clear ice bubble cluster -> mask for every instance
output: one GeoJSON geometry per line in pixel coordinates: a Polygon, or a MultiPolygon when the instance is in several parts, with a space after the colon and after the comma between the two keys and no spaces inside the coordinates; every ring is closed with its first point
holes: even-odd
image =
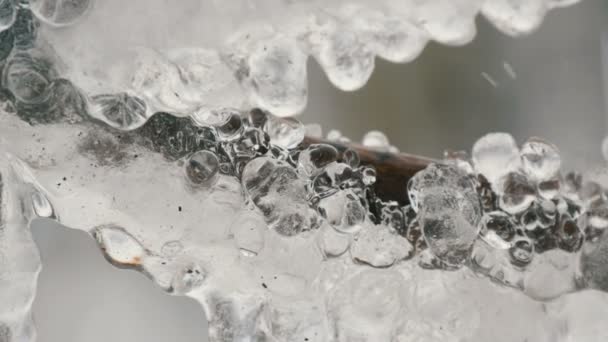
{"type": "MultiPolygon", "coordinates": [[[[415,59],[429,41],[453,45],[465,44],[475,37],[475,16],[481,14],[507,34],[516,35],[528,33],[536,28],[550,9],[572,4],[578,1],[565,0],[377,0],[325,1],[317,0],[211,1],[183,0],[177,5],[161,0],[130,0],[127,5],[121,0],[1,0],[0,5],[0,58],[6,62],[2,86],[10,91],[23,107],[47,106],[52,99],[71,89],[75,108],[86,104],[93,116],[117,128],[130,130],[142,126],[155,112],[166,112],[178,116],[209,117],[226,107],[248,108],[259,107],[281,116],[298,114],[307,104],[307,62],[310,57],[320,65],[334,85],[343,90],[355,90],[363,86],[371,75],[377,57],[400,64],[415,59]],[[11,52],[13,46],[27,51],[11,52]]],[[[372,144],[382,144],[373,133],[364,140],[372,144]]]]}
{"type": "MultiPolygon", "coordinates": [[[[244,16],[246,25],[222,39],[226,23],[215,23],[212,32],[221,38],[210,48],[184,48],[189,42],[165,28],[164,35],[132,18],[149,16],[156,23],[183,21],[178,29],[195,33],[213,23],[188,21],[182,12],[147,13],[143,2],[35,1],[0,0],[0,311],[0,342],[33,341],[36,337],[31,308],[42,263],[29,229],[31,221],[42,217],[90,233],[112,265],[142,272],[168,293],[193,297],[201,304],[209,321],[209,341],[604,341],[608,285],[608,184],[605,169],[584,175],[562,172],[558,148],[536,137],[520,145],[507,133],[491,133],[474,143],[470,158],[464,152],[450,152],[397,187],[410,203],[387,200],[377,186],[382,176],[354,149],[344,148],[351,141],[335,129],[322,140],[322,129],[282,116],[300,111],[306,100],[306,58],[313,55],[337,86],[348,91],[362,86],[373,69],[375,55],[393,61],[412,60],[429,39],[452,44],[464,43],[474,36],[473,18],[480,12],[509,34],[525,33],[537,26],[546,10],[574,1],[422,1],[358,3],[276,2],[185,6],[189,12],[221,18],[244,16]],[[86,33],[103,26],[109,32],[92,40],[86,33]],[[141,33],[147,40],[132,45],[127,41],[141,33]],[[107,26],[108,13],[114,13],[112,27],[107,26]],[[253,103],[263,109],[242,110],[253,103]]],[[[384,134],[373,130],[364,136],[361,145],[367,154],[389,155],[399,153],[384,134]]],[[[211,37],[194,35],[200,45],[211,37]]]]}

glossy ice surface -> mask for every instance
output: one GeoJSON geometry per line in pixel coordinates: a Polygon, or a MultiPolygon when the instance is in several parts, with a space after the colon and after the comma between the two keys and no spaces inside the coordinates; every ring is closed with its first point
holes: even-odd
{"type": "MultiPolygon", "coordinates": [[[[297,113],[306,103],[306,58],[313,55],[339,89],[352,90],[362,86],[372,72],[375,55],[398,63],[413,59],[429,39],[450,44],[462,44],[474,37],[474,16],[480,12],[509,34],[522,34],[536,27],[547,10],[573,1],[411,1],[347,2],[283,1],[218,3],[183,2],[178,8],[161,1],[34,1],[0,0],[0,58],[2,65],[0,125],[0,341],[30,341],[36,339],[30,311],[42,263],[28,227],[35,217],[54,218],[65,226],[90,232],[112,264],[142,272],[170,294],[191,296],[201,303],[209,322],[210,341],[605,341],[608,240],[608,204],[604,170],[586,175],[561,174],[559,150],[550,143],[534,137],[520,146],[508,133],[488,133],[473,146],[470,160],[464,153],[453,154],[420,172],[402,190],[410,195],[410,206],[381,200],[373,189],[377,174],[352,152],[341,154],[329,145],[302,145],[308,128],[296,120],[277,117],[297,113]],[[212,16],[217,22],[196,20],[212,16]],[[265,110],[242,110],[255,105],[265,110]]],[[[366,147],[385,152],[397,152],[383,133],[371,132],[362,139],[366,147]]],[[[328,139],[347,140],[335,130],[328,139]]]]}

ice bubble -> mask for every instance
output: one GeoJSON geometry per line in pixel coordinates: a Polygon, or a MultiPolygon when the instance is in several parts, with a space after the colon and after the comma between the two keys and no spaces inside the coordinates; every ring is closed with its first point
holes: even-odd
{"type": "Polygon", "coordinates": [[[131,130],[142,126],[147,120],[147,108],[145,102],[139,98],[125,93],[118,94],[105,94],[93,96],[91,106],[91,114],[95,117],[105,122],[111,126],[123,130],[131,130]]]}
{"type": "Polygon", "coordinates": [[[207,151],[196,151],[189,159],[186,164],[186,173],[190,181],[194,184],[198,186],[202,185],[208,187],[212,186],[217,180],[219,176],[219,160],[213,152],[207,151]]]}
{"type": "Polygon", "coordinates": [[[492,211],[494,212],[485,213],[480,222],[482,238],[490,245],[495,248],[504,249],[508,249],[511,245],[510,243],[516,235],[516,223],[511,216],[501,211],[492,211]]]}
{"type": "Polygon", "coordinates": [[[531,262],[534,255],[534,244],[528,239],[523,238],[516,240],[513,244],[513,246],[509,249],[509,253],[511,257],[511,263],[516,266],[521,267],[527,266],[531,262]]]}
{"type": "Polygon", "coordinates": [[[376,226],[368,224],[355,236],[350,249],[351,257],[356,261],[361,262],[376,267],[389,267],[395,263],[411,256],[413,252],[413,247],[406,239],[397,234],[397,232],[385,225],[380,225],[376,226]]]}
{"type": "Polygon", "coordinates": [[[467,221],[467,220],[460,212],[452,210],[446,209],[441,211],[427,213],[426,210],[422,212],[421,220],[421,225],[424,238],[432,253],[442,261],[451,266],[459,267],[468,261],[472,248],[473,244],[477,237],[478,233],[478,228],[467,221]]]}

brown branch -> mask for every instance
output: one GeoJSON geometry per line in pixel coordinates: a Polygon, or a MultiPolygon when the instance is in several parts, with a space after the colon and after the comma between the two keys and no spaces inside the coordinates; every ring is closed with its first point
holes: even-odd
{"type": "Polygon", "coordinates": [[[406,186],[408,181],[414,174],[423,169],[435,160],[429,158],[403,153],[392,153],[376,151],[355,143],[350,143],[346,144],[317,138],[306,137],[303,143],[306,146],[321,143],[332,145],[341,153],[348,149],[355,150],[359,155],[361,164],[373,166],[377,172],[377,180],[375,186],[376,194],[383,200],[392,200],[404,204],[409,203],[406,186]]]}

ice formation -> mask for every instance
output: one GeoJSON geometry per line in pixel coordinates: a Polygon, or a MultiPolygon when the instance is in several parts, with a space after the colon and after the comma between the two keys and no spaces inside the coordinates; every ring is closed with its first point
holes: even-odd
{"type": "MultiPolygon", "coordinates": [[[[41,0],[0,0],[0,62],[2,66],[0,104],[0,342],[33,341],[36,335],[30,312],[41,262],[28,226],[36,218],[54,219],[68,227],[89,231],[112,264],[142,272],[170,294],[191,296],[202,304],[209,321],[210,341],[602,341],[608,338],[604,329],[608,283],[608,234],[608,185],[599,175],[562,174],[558,148],[536,137],[520,146],[506,133],[484,135],[473,147],[470,160],[465,153],[452,152],[419,172],[398,190],[409,195],[409,204],[385,200],[375,187],[380,176],[355,150],[339,147],[350,140],[337,131],[328,132],[330,142],[309,144],[305,136],[321,137],[321,130],[281,116],[298,112],[306,103],[306,59],[312,55],[340,89],[351,90],[363,86],[373,69],[375,56],[402,63],[415,57],[429,39],[450,44],[462,44],[474,37],[474,17],[480,12],[508,34],[526,33],[537,26],[548,9],[573,3],[567,0],[462,0],[349,2],[291,1],[234,2],[219,6],[189,0],[157,13],[145,1],[41,0]],[[218,24],[197,20],[199,16],[220,18],[218,24]],[[134,17],[149,17],[149,24],[134,17]]],[[[381,132],[369,132],[361,145],[383,156],[399,152],[381,132]]],[[[145,0],[160,7],[161,0],[145,0]]]]}

